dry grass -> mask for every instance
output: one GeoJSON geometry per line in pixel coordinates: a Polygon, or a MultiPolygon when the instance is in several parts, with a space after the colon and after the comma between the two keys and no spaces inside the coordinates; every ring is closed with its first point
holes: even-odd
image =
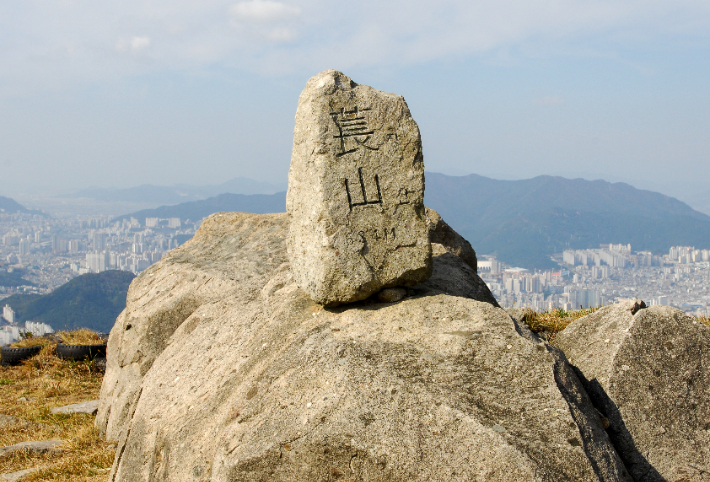
{"type": "MultiPolygon", "coordinates": [[[[565,329],[571,322],[596,311],[600,308],[589,308],[572,311],[565,311],[561,309],[543,312],[538,312],[528,309],[523,316],[523,320],[530,328],[534,332],[540,335],[548,341],[550,341],[554,338],[555,334],[565,329]]],[[[704,324],[710,327],[710,318],[701,316],[697,319],[704,324]]]]}
{"type": "Polygon", "coordinates": [[[15,342],[10,345],[13,348],[17,348],[39,346],[46,346],[57,343],[52,340],[44,337],[36,337],[30,336],[26,338],[15,342]]]}
{"type": "Polygon", "coordinates": [[[76,362],[64,361],[54,356],[54,346],[46,346],[37,356],[16,367],[0,367],[0,414],[15,416],[25,421],[0,427],[0,447],[26,441],[60,439],[65,441],[57,454],[34,455],[24,452],[0,459],[0,474],[41,466],[47,468],[21,479],[30,481],[105,482],[114,457],[114,446],[102,440],[93,426],[94,417],[87,414],[51,415],[50,408],[98,399],[102,376],[92,361],[76,362]]]}
{"type": "Polygon", "coordinates": [[[62,343],[69,345],[91,345],[105,343],[105,341],[94,331],[87,329],[81,329],[73,331],[61,331],[56,333],[55,336],[62,340],[62,343]]]}
{"type": "Polygon", "coordinates": [[[560,309],[542,312],[536,312],[529,309],[525,312],[523,320],[530,328],[534,332],[539,334],[548,341],[551,341],[555,334],[565,329],[571,322],[596,311],[600,308],[589,308],[572,311],[567,311],[560,309]]]}

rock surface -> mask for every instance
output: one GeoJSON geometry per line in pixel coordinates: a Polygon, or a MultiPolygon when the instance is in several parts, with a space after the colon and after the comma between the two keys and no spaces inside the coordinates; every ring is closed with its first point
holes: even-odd
{"type": "Polygon", "coordinates": [[[0,482],[17,482],[28,476],[45,468],[44,465],[40,467],[35,467],[14,472],[10,473],[0,474],[0,482]]]}
{"type": "Polygon", "coordinates": [[[11,425],[20,424],[29,424],[26,420],[21,419],[17,417],[3,414],[0,414],[0,429],[11,425]]]}
{"type": "Polygon", "coordinates": [[[45,441],[30,441],[18,443],[10,446],[0,447],[0,459],[6,457],[15,452],[22,451],[26,451],[35,454],[39,454],[49,452],[55,450],[57,446],[61,445],[64,442],[61,440],[49,440],[45,441]]]}
{"type": "Polygon", "coordinates": [[[129,291],[128,304],[111,333],[97,425],[109,438],[119,441],[110,481],[239,481],[348,480],[393,481],[630,480],[577,377],[560,352],[534,339],[521,336],[521,327],[502,309],[468,296],[486,288],[468,264],[442,246],[434,260],[434,280],[410,288],[412,294],[395,303],[363,302],[327,310],[315,303],[295,283],[285,256],[286,215],[220,214],[206,219],[194,239],[172,252],[135,279],[129,291]]]}
{"type": "Polygon", "coordinates": [[[571,362],[578,367],[586,381],[587,391],[610,424],[608,431],[633,477],[638,481],[710,481],[710,329],[677,309],[663,306],[655,306],[639,310],[632,301],[604,308],[574,322],[556,336],[554,343],[565,352],[571,362]]]}
{"type": "Polygon", "coordinates": [[[462,259],[476,274],[477,270],[477,259],[476,254],[470,243],[449,226],[436,211],[427,207],[425,209],[427,225],[430,233],[430,240],[435,250],[435,254],[441,254],[442,249],[462,259]]]}
{"type": "Polygon", "coordinates": [[[365,299],[383,288],[415,285],[427,279],[432,269],[431,250],[424,210],[424,168],[420,134],[403,97],[357,84],[340,72],[327,70],[311,78],[299,98],[287,197],[287,210],[291,219],[288,245],[291,268],[296,282],[315,302],[329,306],[365,299]]]}
{"type": "Polygon", "coordinates": [[[98,400],[94,400],[75,404],[69,405],[61,407],[56,407],[51,409],[51,414],[69,414],[82,413],[94,415],[97,413],[98,409],[99,402],[98,400]]]}

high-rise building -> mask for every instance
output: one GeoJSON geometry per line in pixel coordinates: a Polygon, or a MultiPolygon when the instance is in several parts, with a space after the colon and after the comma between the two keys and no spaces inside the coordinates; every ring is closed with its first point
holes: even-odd
{"type": "Polygon", "coordinates": [[[580,290],[570,291],[569,296],[569,301],[572,305],[574,309],[578,309],[580,306],[584,308],[596,307],[601,306],[602,302],[600,292],[596,290],[590,290],[582,289],[580,290]]]}
{"type": "Polygon", "coordinates": [[[102,252],[94,252],[86,254],[86,268],[95,273],[103,272],[107,270],[110,262],[109,254],[106,250],[102,252]]]}
{"type": "Polygon", "coordinates": [[[25,321],[25,331],[31,333],[35,336],[44,336],[45,334],[54,333],[53,329],[50,325],[43,323],[39,322],[25,321]]]}
{"type": "Polygon", "coordinates": [[[168,221],[168,227],[171,228],[176,228],[174,229],[181,227],[181,222],[180,218],[169,218],[168,221]]]}
{"type": "Polygon", "coordinates": [[[3,313],[2,317],[9,323],[15,323],[15,313],[13,309],[8,305],[6,304],[3,309],[3,313]]]}
{"type": "Polygon", "coordinates": [[[67,241],[58,235],[54,235],[52,238],[52,249],[54,253],[62,253],[67,251],[67,241]]]}
{"type": "Polygon", "coordinates": [[[30,248],[31,244],[29,240],[25,238],[24,238],[20,240],[19,245],[19,255],[21,256],[30,254],[30,248]]]}
{"type": "Polygon", "coordinates": [[[107,237],[105,233],[95,232],[89,237],[91,242],[94,250],[99,251],[106,249],[106,239],[107,237]]]}
{"type": "Polygon", "coordinates": [[[19,236],[7,234],[3,237],[3,242],[4,246],[14,246],[18,244],[20,240],[19,236]]]}

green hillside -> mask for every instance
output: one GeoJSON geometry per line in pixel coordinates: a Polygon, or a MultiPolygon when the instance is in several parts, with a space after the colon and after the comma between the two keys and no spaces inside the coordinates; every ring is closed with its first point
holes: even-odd
{"type": "Polygon", "coordinates": [[[15,310],[17,319],[23,322],[27,320],[37,321],[49,324],[56,330],[71,329],[85,327],[96,331],[108,333],[112,327],[116,318],[125,307],[128,287],[135,276],[131,272],[119,271],[108,271],[96,274],[85,274],[73,279],[47,295],[14,295],[3,300],[2,304],[8,304],[15,310]]]}
{"type": "Polygon", "coordinates": [[[597,247],[603,243],[631,244],[633,250],[649,250],[655,253],[666,253],[672,245],[689,245],[701,249],[710,248],[710,217],[694,210],[680,201],[658,193],[636,189],[628,184],[544,176],[519,181],[501,181],[474,175],[455,177],[427,172],[425,204],[439,212],[448,223],[468,240],[480,254],[496,253],[499,259],[509,264],[530,268],[551,268],[556,266],[549,256],[567,249],[580,249],[597,247]]]}
{"type": "Polygon", "coordinates": [[[32,286],[35,284],[22,278],[24,271],[20,270],[15,270],[11,273],[9,273],[3,269],[4,270],[0,270],[0,286],[10,287],[25,286],[32,286]]]}

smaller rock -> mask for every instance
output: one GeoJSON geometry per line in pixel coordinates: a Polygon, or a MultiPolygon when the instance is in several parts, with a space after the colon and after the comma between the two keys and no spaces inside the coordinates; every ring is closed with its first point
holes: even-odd
{"type": "Polygon", "coordinates": [[[3,414],[0,414],[0,427],[6,427],[12,425],[23,423],[27,423],[26,421],[17,417],[12,416],[3,414]]]}
{"type": "Polygon", "coordinates": [[[391,303],[399,301],[404,298],[407,294],[407,290],[403,288],[387,288],[380,291],[377,296],[379,300],[386,303],[391,303]]]}
{"type": "Polygon", "coordinates": [[[0,447],[0,459],[1,459],[15,452],[25,450],[34,454],[41,454],[55,450],[53,449],[64,442],[61,440],[48,440],[46,441],[33,441],[23,442],[9,446],[4,447],[0,447]]]}
{"type": "Polygon", "coordinates": [[[648,307],[647,306],[644,301],[636,301],[632,307],[631,310],[631,314],[634,315],[639,311],[642,309],[646,309],[648,307]]]}
{"type": "Polygon", "coordinates": [[[9,427],[13,425],[31,426],[40,427],[46,427],[46,425],[39,423],[35,422],[31,422],[20,418],[4,414],[0,414],[0,428],[4,428],[9,427]]]}
{"type": "Polygon", "coordinates": [[[14,482],[19,481],[24,477],[44,469],[47,467],[42,466],[40,467],[36,467],[22,470],[15,472],[3,474],[0,474],[0,481],[5,482],[14,482]]]}
{"type": "Polygon", "coordinates": [[[25,397],[21,397],[17,399],[17,402],[28,402],[29,400],[25,397]]]}
{"type": "Polygon", "coordinates": [[[105,373],[106,367],[106,357],[98,357],[94,358],[94,364],[97,370],[102,373],[105,373]]]}
{"type": "Polygon", "coordinates": [[[65,414],[84,413],[93,415],[97,414],[99,401],[98,400],[94,400],[61,407],[56,407],[51,410],[51,414],[65,414]]]}

